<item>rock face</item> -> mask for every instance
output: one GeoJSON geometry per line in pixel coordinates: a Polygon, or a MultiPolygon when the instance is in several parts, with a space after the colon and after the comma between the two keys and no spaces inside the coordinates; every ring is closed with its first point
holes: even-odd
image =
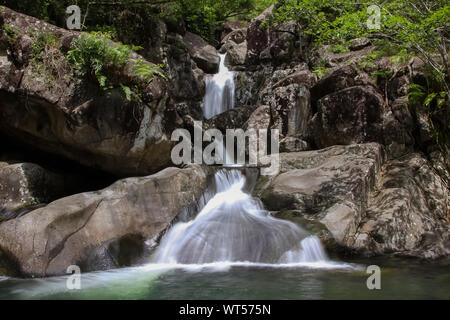
{"type": "Polygon", "coordinates": [[[33,211],[23,216],[0,224],[0,250],[7,252],[19,263],[21,274],[29,276],[45,276],[65,274],[68,265],[79,265],[83,272],[126,265],[136,261],[136,258],[142,256],[146,240],[157,238],[185,208],[195,206],[206,186],[206,173],[198,166],[192,166],[185,169],[169,168],[151,176],[121,180],[101,191],[78,194],[55,201],[44,207],[33,211]]]}
{"type": "Polygon", "coordinates": [[[267,95],[263,98],[263,104],[269,105],[271,110],[271,118],[273,123],[272,128],[278,129],[283,136],[287,136],[302,135],[306,134],[308,122],[311,114],[310,103],[310,94],[308,88],[302,85],[295,84],[291,84],[283,87],[278,87],[272,90],[268,91],[267,95]]]}
{"type": "Polygon", "coordinates": [[[347,252],[356,252],[368,255],[391,253],[428,258],[436,258],[450,254],[449,229],[448,190],[438,175],[433,172],[428,162],[418,154],[414,154],[405,159],[386,161],[381,145],[374,143],[366,144],[330,147],[322,150],[281,154],[281,171],[278,176],[270,178],[260,178],[255,191],[270,210],[281,211],[281,216],[301,217],[307,220],[324,226],[326,231],[321,236],[330,249],[340,245],[347,252]]]}
{"type": "Polygon", "coordinates": [[[61,175],[49,171],[36,164],[28,163],[19,163],[4,166],[0,168],[0,221],[10,219],[9,215],[16,211],[30,206],[34,206],[54,200],[63,195],[70,185],[70,180],[61,175]]]}
{"type": "Polygon", "coordinates": [[[246,64],[250,65],[254,65],[260,62],[269,62],[276,65],[287,62],[295,55],[303,57],[305,44],[299,36],[298,27],[294,22],[288,22],[280,25],[275,28],[271,28],[264,24],[273,11],[274,7],[273,5],[251,21],[247,29],[247,47],[246,64]]]}
{"type": "MultiPolygon", "coordinates": [[[[85,165],[122,175],[149,174],[170,165],[170,150],[172,146],[170,139],[171,130],[166,126],[165,117],[166,108],[170,101],[166,82],[157,76],[150,84],[140,88],[143,102],[127,101],[120,87],[105,94],[95,83],[67,76],[71,74],[70,65],[66,65],[64,53],[70,46],[71,40],[79,35],[5,8],[0,14],[0,26],[8,24],[14,31],[14,37],[9,36],[3,30],[0,37],[0,130],[7,135],[11,135],[27,144],[32,144],[46,151],[67,157],[85,165]],[[35,65],[30,57],[30,46],[38,34],[51,34],[59,41],[54,53],[59,64],[56,70],[43,69],[35,65]]],[[[122,79],[124,83],[137,81],[132,72],[131,62],[122,70],[115,70],[114,74],[122,79]]]]}
{"type": "Polygon", "coordinates": [[[399,159],[388,162],[382,169],[376,188],[369,201],[366,214],[355,233],[353,247],[367,254],[399,253],[401,254],[426,258],[433,258],[450,255],[450,230],[449,226],[450,216],[448,199],[449,193],[444,183],[434,171],[426,159],[418,154],[411,154],[399,159]]]}
{"type": "Polygon", "coordinates": [[[382,136],[382,116],[384,112],[384,102],[382,97],[373,87],[367,86],[355,86],[328,95],[320,99],[317,103],[317,112],[312,121],[314,128],[311,133],[315,143],[320,147],[324,147],[333,145],[359,143],[370,141],[379,141],[382,136]]]}
{"type": "Polygon", "coordinates": [[[212,74],[217,73],[219,68],[220,58],[217,53],[214,47],[208,44],[199,36],[187,31],[183,39],[189,51],[191,57],[204,72],[212,74]]]}

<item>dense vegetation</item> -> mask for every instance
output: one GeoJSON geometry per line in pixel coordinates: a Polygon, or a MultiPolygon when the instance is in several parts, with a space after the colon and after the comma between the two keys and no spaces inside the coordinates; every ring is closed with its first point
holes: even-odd
{"type": "MultiPolygon", "coordinates": [[[[449,141],[450,64],[448,54],[450,27],[450,6],[446,0],[408,0],[392,1],[378,0],[370,1],[314,0],[145,0],[22,0],[0,0],[0,3],[22,12],[35,16],[60,26],[65,26],[66,7],[73,4],[80,5],[82,12],[82,29],[90,31],[108,31],[112,39],[139,45],[119,34],[125,18],[134,20],[129,24],[145,24],[148,16],[158,16],[168,21],[176,21],[183,20],[188,30],[199,34],[212,44],[217,45],[219,31],[223,22],[229,20],[248,21],[270,5],[275,3],[275,9],[269,24],[273,27],[287,21],[295,21],[305,35],[309,36],[313,43],[319,45],[328,44],[333,52],[346,52],[352,39],[369,37],[378,50],[368,59],[375,59],[381,56],[391,56],[406,62],[413,56],[418,56],[427,64],[426,81],[412,84],[410,88],[410,103],[425,109],[433,120],[437,139],[441,142],[449,141]],[[367,10],[374,4],[380,9],[378,22],[375,9],[367,10]],[[367,23],[378,23],[375,28],[369,28],[367,23]]],[[[86,60],[96,60],[97,56],[85,56],[73,51],[71,58],[81,72],[87,72],[86,68],[82,67],[86,60]]],[[[99,65],[92,61],[94,66],[94,72],[101,86],[107,86],[101,69],[109,62],[99,65]]],[[[104,47],[101,40],[92,37],[79,40],[81,45],[90,42],[104,47]]],[[[315,68],[316,75],[322,76],[326,70],[320,65],[315,68]]],[[[141,66],[140,71],[148,74],[150,79],[154,72],[141,66]]],[[[128,56],[126,52],[121,52],[116,56],[111,56],[112,59],[128,56]]],[[[102,49],[106,59],[109,53],[102,49]]],[[[132,32],[127,32],[127,37],[132,37],[132,32]]],[[[387,72],[378,76],[387,76],[387,72]]]]}

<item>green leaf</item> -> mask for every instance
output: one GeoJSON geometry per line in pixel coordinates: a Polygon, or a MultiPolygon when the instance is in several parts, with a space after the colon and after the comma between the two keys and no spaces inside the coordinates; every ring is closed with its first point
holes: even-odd
{"type": "Polygon", "coordinates": [[[430,104],[434,99],[437,95],[437,93],[432,93],[430,94],[425,98],[424,105],[428,107],[430,104]]]}

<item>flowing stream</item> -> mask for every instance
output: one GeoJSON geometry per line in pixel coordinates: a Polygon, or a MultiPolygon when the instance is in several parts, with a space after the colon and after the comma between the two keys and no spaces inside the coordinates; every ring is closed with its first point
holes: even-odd
{"type": "MultiPolygon", "coordinates": [[[[450,282],[447,272],[448,265],[424,271],[422,265],[397,268],[399,264],[383,261],[378,262],[387,272],[383,277],[383,290],[369,291],[366,286],[367,275],[363,264],[374,264],[374,260],[349,263],[336,262],[329,259],[319,239],[292,222],[275,218],[266,210],[258,199],[251,196],[252,183],[255,179],[250,170],[241,169],[221,169],[214,176],[214,190],[209,190],[213,195],[196,217],[190,221],[176,223],[163,237],[158,248],[144,265],[113,270],[87,273],[81,275],[81,290],[69,290],[66,285],[68,276],[39,279],[16,279],[0,277],[0,299],[216,299],[273,299],[398,298],[449,298],[448,292],[440,290],[440,286],[450,282]],[[427,278],[430,273],[434,275],[431,282],[427,278]],[[425,292],[417,288],[426,288],[425,292]]],[[[234,93],[233,73],[228,70],[224,64],[225,56],[221,55],[220,72],[207,80],[204,108],[204,117],[209,118],[233,107],[234,93]]]]}
{"type": "Polygon", "coordinates": [[[234,91],[235,87],[234,82],[234,73],[225,66],[225,60],[226,54],[222,54],[220,57],[220,64],[218,73],[206,79],[206,86],[203,112],[206,119],[209,119],[234,107],[234,91]]]}
{"type": "Polygon", "coordinates": [[[215,174],[215,183],[217,192],[201,211],[193,221],[177,223],[163,239],[154,257],[156,263],[192,264],[246,262],[261,263],[307,263],[324,262],[328,260],[318,238],[310,235],[295,224],[291,222],[273,218],[263,207],[259,200],[254,198],[243,190],[246,183],[246,178],[240,169],[223,169],[215,174]]]}

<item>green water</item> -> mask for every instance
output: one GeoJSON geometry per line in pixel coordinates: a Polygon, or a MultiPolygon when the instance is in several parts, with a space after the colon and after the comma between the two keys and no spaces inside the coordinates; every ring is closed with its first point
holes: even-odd
{"type": "Polygon", "coordinates": [[[350,268],[324,269],[301,267],[233,266],[226,268],[198,268],[194,269],[176,268],[141,267],[120,269],[109,271],[83,274],[81,280],[81,290],[67,290],[66,285],[67,277],[57,277],[42,279],[12,279],[0,280],[0,299],[450,299],[450,260],[430,263],[407,259],[389,258],[378,259],[353,260],[350,268]],[[378,264],[381,269],[381,290],[368,290],[366,284],[368,275],[365,271],[366,265],[378,264]]]}

